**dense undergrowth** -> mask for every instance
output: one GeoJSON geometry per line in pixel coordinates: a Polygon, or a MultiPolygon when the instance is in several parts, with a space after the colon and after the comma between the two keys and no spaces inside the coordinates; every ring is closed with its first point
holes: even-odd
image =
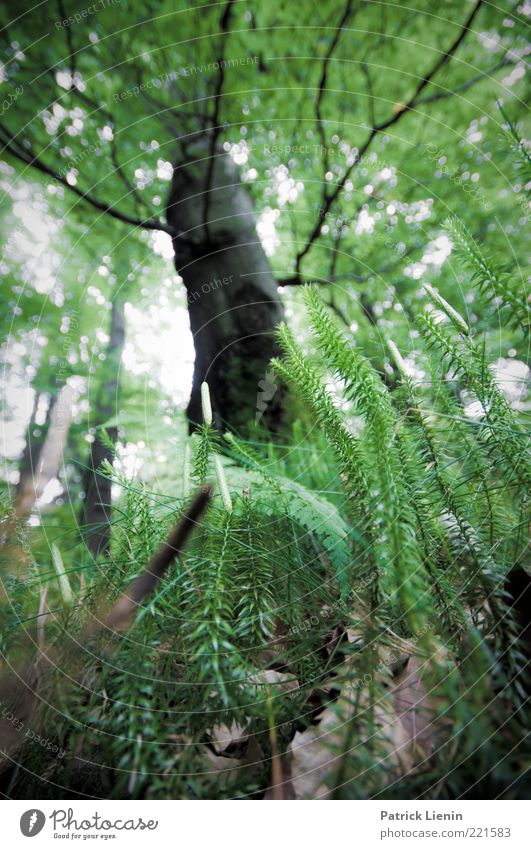
{"type": "MultiPolygon", "coordinates": [[[[191,438],[172,495],[118,477],[110,466],[102,470],[123,490],[114,519],[111,555],[93,563],[67,540],[45,567],[31,553],[23,528],[11,546],[20,563],[7,580],[2,650],[14,668],[41,649],[54,659],[38,682],[39,705],[31,723],[59,752],[27,739],[17,753],[19,765],[3,772],[3,792],[20,797],[69,796],[181,798],[287,797],[394,798],[519,797],[525,765],[526,657],[510,578],[525,562],[526,498],[531,474],[522,425],[496,383],[480,338],[435,290],[430,290],[432,307],[417,316],[414,362],[388,338],[391,367],[384,380],[326,309],[317,290],[309,287],[305,295],[314,348],[302,349],[287,326],[278,331],[284,356],[273,367],[304,405],[287,443],[253,442],[215,431],[207,416],[202,429],[191,438]],[[208,480],[217,481],[216,494],[185,553],[138,612],[132,628],[118,640],[86,639],[85,626],[116,598],[145,567],[194,490],[208,480]],[[36,616],[45,588],[48,616],[36,616]]],[[[508,320],[528,330],[527,302],[457,223],[450,223],[453,237],[485,298],[495,295],[508,320]]]]}

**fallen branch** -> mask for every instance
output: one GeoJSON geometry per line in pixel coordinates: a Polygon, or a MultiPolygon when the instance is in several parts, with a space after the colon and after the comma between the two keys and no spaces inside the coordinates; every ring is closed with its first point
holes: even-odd
{"type": "MultiPolygon", "coordinates": [[[[123,633],[130,627],[137,608],[154,590],[175,558],[182,556],[191,534],[209,505],[212,494],[211,487],[205,486],[197,493],[168,537],[152,558],[144,572],[134,580],[128,589],[102,618],[86,628],[72,642],[66,656],[58,657],[57,653],[45,651],[43,644],[43,628],[38,631],[37,658],[17,668],[11,667],[0,679],[0,704],[2,711],[0,718],[0,772],[15,763],[14,756],[22,746],[26,736],[21,734],[22,727],[27,729],[40,699],[40,691],[45,673],[57,668],[65,670],[66,665],[82,669],[82,650],[88,640],[99,636],[106,630],[123,633]]],[[[39,613],[42,614],[43,601],[41,596],[39,613]]],[[[70,681],[75,679],[65,671],[65,675],[70,681]]],[[[51,702],[48,694],[46,701],[51,702]]]]}

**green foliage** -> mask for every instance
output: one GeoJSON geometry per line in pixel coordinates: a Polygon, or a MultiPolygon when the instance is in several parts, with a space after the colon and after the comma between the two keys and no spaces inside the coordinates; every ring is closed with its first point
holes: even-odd
{"type": "Polygon", "coordinates": [[[449,219],[446,225],[448,232],[453,236],[454,244],[465,266],[473,275],[473,279],[477,284],[482,294],[490,301],[495,299],[500,307],[506,307],[510,320],[521,327],[523,331],[528,332],[530,328],[530,316],[529,307],[525,294],[515,288],[508,273],[504,272],[484,256],[478,244],[461,221],[455,217],[449,219]]]}
{"type": "MultiPolygon", "coordinates": [[[[7,796],[57,798],[58,791],[93,797],[260,798],[271,784],[273,757],[291,763],[296,734],[316,732],[318,758],[334,762],[322,785],[346,798],[455,798],[464,794],[520,795],[529,683],[507,581],[526,561],[526,521],[531,474],[524,427],[527,400],[507,397],[495,372],[499,359],[526,365],[530,306],[521,280],[529,206],[529,145],[517,110],[526,100],[525,80],[513,73],[527,49],[525,22],[512,3],[483,4],[456,53],[429,81],[426,74],[445,56],[468,12],[461,0],[451,0],[439,17],[428,0],[411,5],[354,4],[340,34],[336,0],[309,1],[302,24],[300,3],[233,3],[225,42],[220,18],[226,6],[148,2],[145,13],[135,4],[105,4],[73,26],[56,26],[61,8],[23,3],[5,30],[1,50],[4,92],[24,91],[1,117],[3,262],[1,362],[6,384],[1,401],[8,421],[17,414],[12,392],[33,389],[42,411],[69,379],[79,392],[61,476],[63,499],[14,522],[7,545],[2,537],[1,651],[8,664],[32,663],[41,644],[59,661],[43,681],[35,720],[65,753],[60,757],[26,741],[1,786],[7,796]],[[259,225],[274,222],[270,262],[287,308],[275,370],[291,388],[284,431],[221,436],[208,418],[191,438],[185,435],[186,374],[178,391],[163,384],[160,351],[188,333],[186,294],[169,257],[165,207],[172,170],[204,157],[214,134],[218,153],[236,158],[259,225]],[[78,639],[145,569],[197,486],[216,481],[216,495],[183,554],[138,611],[132,629],[120,640],[78,639]],[[81,475],[94,434],[116,459],[97,470],[114,484],[111,547],[94,562],[79,541],[81,475]],[[396,700],[408,666],[422,667],[418,719],[433,698],[432,749],[409,770],[408,757],[419,741],[395,741],[396,700]],[[126,356],[108,351],[110,309],[118,297],[128,303],[126,356]],[[102,389],[117,407],[101,417],[102,389]],[[126,473],[128,449],[145,464],[126,473]],[[216,66],[222,50],[231,61],[222,79],[216,66]],[[323,733],[323,715],[337,723],[331,735],[323,733]],[[142,334],[151,327],[156,353],[142,334]]],[[[11,515],[20,450],[10,452],[0,495],[3,523],[11,515]]],[[[41,439],[49,426],[31,421],[26,439],[41,439]]],[[[171,372],[183,371],[184,349],[176,345],[171,372]]]]}
{"type": "MultiPolygon", "coordinates": [[[[417,773],[391,781],[382,766],[389,754],[389,742],[380,725],[396,673],[383,659],[395,645],[406,645],[423,666],[426,686],[453,733],[429,759],[423,788],[439,783],[450,797],[471,782],[471,771],[489,764],[483,742],[495,736],[507,710],[520,711],[523,695],[517,634],[503,587],[506,576],[521,554],[513,542],[525,486],[522,456],[513,456],[519,427],[494,383],[473,339],[426,313],[420,318],[427,345],[422,355],[435,374],[446,360],[480,394],[485,412],[485,428],[467,420],[446,379],[436,376],[428,391],[413,378],[395,345],[391,344],[397,379],[392,390],[330,316],[315,288],[304,293],[318,353],[311,361],[285,326],[278,331],[285,356],[274,365],[303,398],[330,448],[323,448],[318,434],[306,437],[303,450],[327,451],[335,474],[337,503],[299,483],[296,448],[286,458],[281,448],[270,444],[267,458],[249,442],[227,434],[230,463],[223,463],[232,510],[220,494],[197,530],[186,553],[139,612],[127,639],[121,642],[111,661],[96,643],[91,649],[92,661],[80,677],[75,698],[57,675],[54,705],[61,704],[64,717],[56,733],[59,743],[97,766],[88,770],[83,785],[119,795],[205,798],[252,795],[268,786],[272,727],[278,728],[284,749],[299,728],[307,700],[337,716],[338,732],[320,742],[337,758],[328,785],[346,797],[389,796],[420,791],[417,773]],[[219,773],[217,742],[220,734],[237,741],[219,773]],[[347,630],[354,635],[322,655],[333,634],[347,630]],[[501,485],[512,457],[510,488],[501,485]],[[330,680],[336,695],[323,701],[330,680]],[[495,687],[493,709],[484,714],[495,687]],[[361,738],[372,741],[365,749],[356,744],[361,738]]],[[[183,503],[134,486],[107,469],[125,494],[114,524],[110,567],[85,571],[85,585],[67,584],[90,615],[97,615],[103,592],[110,602],[147,563],[183,503]]],[[[190,440],[195,478],[207,479],[213,445],[219,461],[223,443],[209,424],[190,440]]],[[[72,634],[68,597],[59,620],[45,626],[51,644],[59,646],[66,622],[72,634]]],[[[79,786],[67,761],[49,765],[56,780],[79,786]]],[[[67,570],[54,548],[56,596],[67,570]]],[[[35,752],[29,749],[23,762],[30,768],[35,752]]],[[[302,727],[312,729],[310,710],[302,727]]]]}
{"type": "Polygon", "coordinates": [[[463,336],[458,338],[439,322],[433,313],[426,312],[419,317],[419,325],[429,347],[438,347],[445,361],[451,367],[466,387],[470,388],[481,405],[484,418],[478,430],[494,456],[498,458],[500,473],[507,477],[509,485],[516,479],[523,487],[523,494],[530,481],[529,459],[523,433],[519,431],[512,412],[507,401],[497,386],[485,357],[484,349],[478,346],[473,340],[463,336]]]}
{"type": "Polygon", "coordinates": [[[510,148],[516,162],[522,170],[524,178],[528,181],[531,177],[531,156],[528,144],[522,138],[514,122],[510,120],[499,102],[498,107],[505,120],[505,125],[503,129],[509,143],[510,148]]]}

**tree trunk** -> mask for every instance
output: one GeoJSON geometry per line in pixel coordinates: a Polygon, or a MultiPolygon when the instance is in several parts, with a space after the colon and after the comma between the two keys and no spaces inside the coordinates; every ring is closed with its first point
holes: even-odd
{"type": "Polygon", "coordinates": [[[174,245],[177,271],[184,280],[196,355],[192,391],[187,413],[192,428],[201,422],[200,384],[205,380],[209,384],[215,421],[219,427],[240,430],[263,417],[273,429],[280,423],[281,399],[268,368],[269,360],[280,353],[274,335],[276,326],[284,319],[284,311],[273,275],[257,234],[251,197],[239,181],[237,169],[228,154],[218,153],[210,167],[208,151],[199,147],[196,151],[197,160],[175,167],[167,211],[167,220],[175,229],[174,245]]]}
{"type": "Polygon", "coordinates": [[[45,438],[38,452],[38,460],[32,455],[33,464],[30,477],[26,476],[23,484],[17,491],[15,502],[15,511],[19,517],[29,514],[34,504],[42,494],[47,484],[59,474],[71,420],[74,395],[73,391],[67,383],[61,389],[58,395],[51,402],[47,418],[47,428],[45,438]]]}
{"type": "Polygon", "coordinates": [[[26,431],[24,448],[19,465],[19,478],[16,489],[15,499],[19,501],[23,496],[24,492],[33,487],[33,482],[36,472],[41,451],[44,443],[50,420],[50,416],[57,398],[56,394],[50,395],[49,405],[46,414],[46,421],[41,425],[36,424],[36,415],[42,393],[36,392],[32,413],[26,431]]]}
{"type": "Polygon", "coordinates": [[[18,519],[28,516],[49,482],[59,474],[71,420],[74,393],[69,385],[65,384],[56,396],[52,397],[45,425],[45,437],[34,447],[32,441],[32,432],[37,404],[37,399],[28,428],[27,435],[28,440],[21,461],[20,477],[13,503],[13,510],[2,523],[0,527],[0,546],[4,545],[10,536],[18,519]]]}
{"type": "MultiPolygon", "coordinates": [[[[102,440],[98,430],[92,443],[83,486],[85,497],[82,515],[82,526],[87,547],[95,559],[101,552],[108,552],[110,540],[110,526],[112,514],[111,495],[111,482],[100,473],[102,463],[106,460],[112,464],[114,457],[113,447],[117,438],[117,427],[108,427],[107,433],[112,446],[102,440]]],[[[96,397],[93,420],[95,427],[99,428],[116,413],[121,360],[125,339],[125,320],[123,300],[115,299],[112,304],[110,336],[107,348],[103,380],[96,397]]]]}

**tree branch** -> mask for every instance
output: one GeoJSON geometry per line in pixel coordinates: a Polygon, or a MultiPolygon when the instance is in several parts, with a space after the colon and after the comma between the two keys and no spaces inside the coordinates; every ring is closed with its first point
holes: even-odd
{"type": "MultiPolygon", "coordinates": [[[[355,160],[331,193],[324,192],[323,206],[320,212],[320,219],[322,219],[330,209],[344,188],[354,169],[359,163],[376,136],[399,121],[403,115],[417,107],[420,103],[419,96],[437,73],[451,58],[463,41],[472,23],[482,4],[483,0],[477,0],[470,14],[462,26],[458,35],[447,51],[442,54],[432,68],[419,82],[414,93],[404,106],[395,112],[387,119],[371,128],[369,135],[359,151],[355,160]]],[[[320,234],[321,228],[321,220],[319,220],[314,227],[303,249],[296,256],[296,275],[299,275],[301,262],[307,254],[320,234]]]]}
{"type": "Polygon", "coordinates": [[[321,107],[323,98],[327,87],[328,69],[329,63],[338,44],[342,31],[352,12],[352,0],[347,0],[341,19],[336,29],[331,43],[323,61],[322,71],[316,99],[315,108],[317,120],[318,133],[320,138],[321,145],[324,150],[324,173],[328,172],[329,168],[329,160],[323,124],[321,107]]]}
{"type": "Polygon", "coordinates": [[[410,109],[414,106],[420,94],[442,67],[450,60],[465,38],[474,19],[482,4],[483,0],[477,0],[477,1],[466,21],[463,25],[459,34],[447,52],[442,54],[438,61],[431,70],[418,85],[415,93],[412,99],[410,109]]]}
{"type": "Polygon", "coordinates": [[[141,216],[140,207],[148,208],[147,205],[125,173],[122,166],[119,161],[116,146],[116,141],[114,129],[116,128],[116,122],[114,116],[103,106],[95,101],[88,95],[78,89],[74,81],[68,93],[74,95],[83,102],[92,108],[93,112],[88,116],[91,117],[96,112],[101,113],[109,124],[112,125],[113,131],[112,139],[109,141],[110,147],[110,155],[115,171],[130,195],[134,198],[137,216],[141,216]]]}
{"type": "MultiPolygon", "coordinates": [[[[329,285],[342,280],[348,280],[356,282],[365,282],[367,275],[355,274],[351,272],[332,274],[327,277],[314,276],[310,276],[303,278],[300,274],[287,278],[276,280],[277,286],[302,286],[306,285],[310,282],[322,285],[329,285]]],[[[412,244],[398,257],[398,262],[390,263],[370,273],[380,276],[396,268],[401,261],[409,256],[417,249],[425,246],[422,244],[412,244]]]]}
{"type": "Polygon", "coordinates": [[[350,324],[347,317],[343,311],[336,303],[333,296],[333,290],[331,290],[331,296],[328,305],[335,313],[340,319],[342,321],[346,328],[350,328],[350,324]]]}
{"type": "Polygon", "coordinates": [[[369,111],[369,115],[371,126],[374,126],[376,122],[374,100],[373,90],[372,85],[372,81],[368,67],[366,62],[362,61],[361,65],[361,69],[366,79],[367,85],[367,92],[369,111]]]}
{"type": "Polygon", "coordinates": [[[210,145],[210,153],[208,161],[208,166],[204,190],[203,201],[203,228],[208,242],[208,219],[210,199],[210,192],[212,181],[215,160],[217,141],[221,130],[221,126],[219,120],[219,115],[221,107],[221,98],[225,77],[225,65],[224,58],[226,41],[229,33],[229,26],[232,7],[234,0],[228,0],[221,17],[220,24],[220,29],[222,36],[222,44],[221,55],[219,61],[219,71],[214,98],[214,102],[213,113],[211,117],[212,127],[212,135],[210,145]]]}
{"type": "Polygon", "coordinates": [[[505,56],[500,62],[483,72],[466,81],[454,89],[449,91],[441,91],[425,97],[417,101],[415,105],[416,107],[438,101],[461,93],[467,90],[479,82],[490,76],[497,71],[504,67],[513,66],[516,64],[505,56]]]}
{"type": "Polygon", "coordinates": [[[22,150],[14,138],[1,123],[0,130],[4,136],[2,141],[5,150],[18,160],[55,180],[99,211],[129,225],[149,230],[161,230],[173,236],[173,230],[169,225],[163,224],[159,219],[138,219],[121,212],[112,206],[69,184],[68,181],[36,156],[22,150]]]}
{"type": "MultiPolygon", "coordinates": [[[[73,42],[72,28],[68,26],[64,27],[64,31],[68,49],[69,57],[69,62],[71,67],[72,79],[74,76],[77,69],[76,65],[77,61],[76,53],[73,42]]],[[[68,17],[66,11],[63,0],[58,0],[58,4],[61,21],[67,20],[68,17]]],[[[50,69],[52,75],[54,70],[50,69]]]]}

